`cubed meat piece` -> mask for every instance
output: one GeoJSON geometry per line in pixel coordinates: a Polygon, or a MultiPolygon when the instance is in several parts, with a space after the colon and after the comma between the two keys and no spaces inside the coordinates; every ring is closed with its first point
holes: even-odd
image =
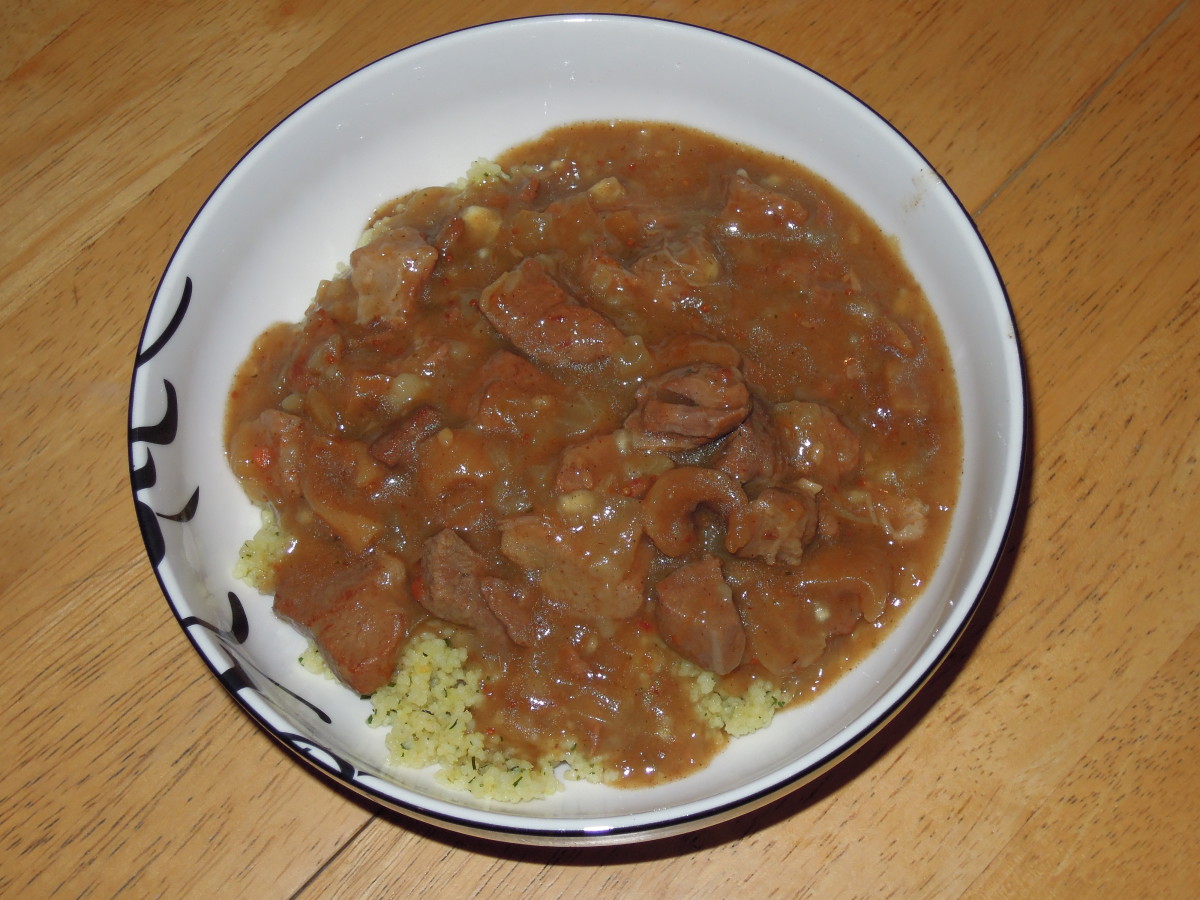
{"type": "Polygon", "coordinates": [[[785,677],[819,659],[826,645],[828,633],[820,617],[821,612],[809,597],[801,592],[796,576],[781,568],[758,563],[730,563],[727,567],[727,578],[734,588],[734,597],[746,634],[749,657],[777,676],[785,677]]]}
{"type": "Polygon", "coordinates": [[[747,540],[737,551],[737,555],[746,558],[759,558],[770,564],[781,563],[793,566],[801,561],[806,547],[811,543],[817,532],[818,517],[815,497],[809,492],[769,488],[764,490],[752,501],[742,520],[747,540]]]}
{"type": "Polygon", "coordinates": [[[510,639],[516,644],[526,647],[532,647],[538,638],[538,624],[535,611],[537,595],[533,587],[505,579],[486,576],[481,582],[482,594],[489,608],[503,625],[510,639]]]}
{"type": "Polygon", "coordinates": [[[481,311],[495,329],[519,350],[540,363],[553,366],[588,365],[608,359],[624,344],[625,336],[613,323],[599,313],[575,301],[545,270],[541,263],[531,258],[496,281],[483,291],[479,301],[481,311]]]}
{"type": "Polygon", "coordinates": [[[370,501],[368,487],[382,480],[387,470],[371,457],[366,445],[357,441],[343,440],[310,434],[305,444],[305,456],[300,481],[304,499],[315,514],[320,517],[346,546],[355,553],[363,552],[373,543],[382,527],[377,513],[370,501]]]}
{"type": "Polygon", "coordinates": [[[735,175],[728,183],[725,206],[714,220],[713,226],[717,233],[727,239],[748,239],[789,240],[801,235],[808,216],[806,208],[797,200],[758,185],[742,175],[735,175]]]}
{"type": "Polygon", "coordinates": [[[562,391],[559,383],[524,357],[505,350],[497,350],[479,368],[478,377],[481,388],[498,381],[510,384],[529,394],[559,395],[562,391]]]}
{"type": "Polygon", "coordinates": [[[661,454],[645,453],[632,450],[629,436],[624,432],[598,435],[582,443],[566,448],[561,456],[555,484],[555,490],[563,495],[582,490],[619,494],[640,499],[645,496],[656,477],[674,466],[670,458],[661,454]]]}
{"type": "Polygon", "coordinates": [[[730,367],[699,363],[670,371],[644,383],[637,392],[638,408],[626,419],[625,428],[639,438],[638,447],[677,451],[694,449],[729,433],[747,417],[750,411],[751,396],[739,370],[730,367]]]}
{"type": "Polygon", "coordinates": [[[387,684],[392,678],[403,641],[425,614],[410,598],[402,562],[379,553],[366,560],[350,558],[339,545],[313,540],[301,540],[293,552],[292,564],[282,570],[276,588],[274,606],[276,611],[310,634],[337,677],[360,694],[369,694],[387,684]]]}
{"type": "Polygon", "coordinates": [[[753,399],[750,414],[722,442],[710,463],[745,485],[756,481],[767,482],[775,481],[783,470],[782,454],[774,423],[765,405],[753,399]]]}
{"type": "Polygon", "coordinates": [[[775,405],[772,413],[784,463],[794,476],[801,476],[824,486],[836,484],[859,467],[861,456],[861,445],[858,437],[829,407],[817,402],[790,401],[775,405]]]}
{"type": "Polygon", "coordinates": [[[229,463],[250,497],[260,504],[268,505],[294,501],[301,493],[300,479],[304,454],[305,424],[300,417],[269,408],[255,418],[240,423],[229,437],[229,463]]]}
{"type": "Polygon", "coordinates": [[[674,306],[698,288],[709,286],[718,281],[722,275],[721,263],[711,243],[701,235],[693,235],[684,241],[672,244],[650,253],[635,262],[631,267],[631,273],[643,281],[646,290],[653,298],[655,303],[669,308],[674,306]]]}
{"type": "Polygon", "coordinates": [[[467,408],[468,419],[485,431],[525,435],[538,434],[537,421],[540,417],[556,415],[560,407],[559,400],[562,390],[557,382],[527,359],[506,350],[499,350],[489,357],[480,368],[475,379],[476,385],[467,408]]]}
{"type": "Polygon", "coordinates": [[[686,333],[672,336],[651,347],[651,355],[657,372],[664,372],[702,363],[708,363],[717,367],[739,368],[742,362],[741,352],[729,343],[693,333],[686,333]]]}
{"type": "Polygon", "coordinates": [[[435,408],[430,406],[421,406],[387,428],[370,446],[370,453],[373,458],[391,467],[413,468],[417,461],[417,451],[420,444],[445,426],[444,416],[435,408]]]}
{"type": "Polygon", "coordinates": [[[723,675],[732,671],[741,663],[746,643],[744,629],[733,600],[733,592],[724,579],[720,562],[715,556],[707,555],[699,560],[684,565],[659,582],[656,589],[656,620],[664,640],[679,653],[702,668],[723,675]]]}
{"type": "Polygon", "coordinates": [[[487,575],[487,565],[484,559],[452,529],[445,529],[426,541],[423,550],[420,588],[414,591],[415,599],[433,615],[446,621],[476,630],[487,637],[494,638],[503,631],[503,627],[484,599],[482,583],[487,575]]]}
{"type": "Polygon", "coordinates": [[[635,328],[641,317],[651,313],[654,301],[642,279],[632,273],[602,247],[596,247],[579,264],[575,275],[577,286],[585,295],[588,302],[613,320],[618,326],[626,329],[635,328]]]}
{"type": "Polygon", "coordinates": [[[351,253],[350,261],[350,278],[359,295],[356,321],[362,325],[381,319],[403,322],[408,320],[438,259],[438,252],[413,228],[405,226],[387,231],[351,253]]]}
{"type": "Polygon", "coordinates": [[[643,544],[638,501],[621,497],[599,497],[584,490],[560,498],[560,512],[554,515],[534,514],[511,517],[501,523],[501,549],[506,557],[537,576],[546,599],[580,618],[626,618],[636,613],[644,600],[645,582],[651,555],[643,544]]]}

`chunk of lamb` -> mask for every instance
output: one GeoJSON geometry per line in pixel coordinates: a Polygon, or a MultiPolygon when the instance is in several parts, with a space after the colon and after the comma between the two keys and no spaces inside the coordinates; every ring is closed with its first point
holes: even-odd
{"type": "Polygon", "coordinates": [[[783,470],[782,453],[774,422],[766,406],[757,400],[752,400],[750,414],[722,442],[711,463],[716,468],[725,472],[744,485],[755,481],[774,482],[783,470]]]}
{"type": "Polygon", "coordinates": [[[511,385],[525,393],[537,395],[558,395],[560,391],[559,383],[549,375],[536,367],[528,359],[503,349],[495,352],[481,365],[477,374],[479,387],[476,396],[481,397],[489,385],[499,382],[511,385]]]}
{"type": "Polygon", "coordinates": [[[632,449],[630,436],[624,431],[595,436],[582,443],[563,449],[555,482],[556,493],[567,494],[580,490],[614,493],[639,499],[645,496],[656,477],[674,466],[670,458],[662,454],[638,452],[632,449]]]}
{"type": "Polygon", "coordinates": [[[816,661],[824,650],[828,637],[828,631],[822,622],[821,611],[803,592],[802,583],[793,570],[784,567],[734,560],[727,564],[726,578],[734,589],[734,598],[746,633],[749,656],[774,675],[785,676],[816,661]]]}
{"type": "Polygon", "coordinates": [[[739,425],[750,413],[751,396],[739,370],[726,366],[698,363],[673,370],[645,382],[636,393],[638,407],[625,421],[625,428],[633,434],[639,449],[657,449],[667,451],[685,451],[699,447],[727,434],[739,425]]]}
{"type": "Polygon", "coordinates": [[[350,261],[350,279],[358,294],[357,322],[362,325],[381,319],[405,322],[409,318],[438,259],[438,253],[415,229],[406,226],[387,231],[351,253],[350,261]]]}
{"type": "Polygon", "coordinates": [[[414,468],[417,461],[417,451],[420,444],[445,426],[445,419],[436,408],[429,406],[420,406],[389,427],[371,444],[369,450],[372,457],[390,467],[414,468]]]}
{"type": "Polygon", "coordinates": [[[536,429],[538,420],[547,416],[554,416],[559,408],[558,397],[560,390],[556,382],[527,359],[505,350],[499,350],[486,360],[477,374],[477,386],[472,394],[467,408],[468,420],[485,431],[514,434],[528,433],[536,429]]]}
{"type": "Polygon", "coordinates": [[[424,545],[419,581],[414,586],[414,598],[432,615],[458,625],[474,629],[486,638],[494,640],[502,635],[503,627],[487,603],[483,586],[487,573],[487,562],[452,529],[445,529],[427,540],[424,545]]]}
{"type": "Polygon", "coordinates": [[[818,516],[816,499],[811,493],[804,491],[791,491],[775,488],[768,488],[760,493],[750,504],[742,519],[747,541],[737,550],[737,555],[746,558],[760,558],[769,564],[782,563],[788,565],[798,564],[803,557],[805,549],[813,540],[817,532],[818,516]]]}
{"type": "Polygon", "coordinates": [[[724,578],[719,559],[707,554],[699,560],[684,565],[659,582],[656,588],[656,620],[663,639],[679,653],[702,668],[720,675],[728,674],[741,663],[746,644],[745,633],[734,602],[732,590],[724,578]]]}
{"type": "Polygon", "coordinates": [[[311,509],[347,547],[356,553],[364,552],[376,539],[382,527],[376,511],[369,498],[370,488],[381,481],[387,470],[371,457],[366,445],[358,441],[346,440],[309,433],[304,445],[304,457],[300,480],[303,497],[311,509]]]}
{"type": "Polygon", "coordinates": [[[784,463],[793,473],[824,486],[835,484],[858,468],[861,458],[861,445],[858,437],[829,407],[817,402],[791,401],[775,405],[773,416],[784,463]]]}
{"type": "Polygon", "coordinates": [[[695,289],[714,284],[722,277],[722,265],[711,243],[701,235],[693,235],[682,242],[668,245],[637,260],[631,267],[631,273],[641,279],[657,304],[672,308],[695,289]]]}
{"type": "Polygon", "coordinates": [[[484,599],[490,609],[503,625],[510,639],[520,646],[531,647],[537,642],[539,625],[536,612],[538,594],[533,586],[495,577],[486,577],[480,581],[484,599]]]}
{"type": "Polygon", "coordinates": [[[501,523],[501,549],[506,557],[526,570],[537,573],[539,586],[547,602],[580,619],[625,618],[634,615],[642,605],[651,555],[643,539],[639,501],[617,496],[600,497],[586,490],[563,497],[555,514],[533,514],[510,517],[501,523]]]}
{"type": "Polygon", "coordinates": [[[802,578],[796,590],[815,605],[817,616],[830,633],[848,633],[860,618],[875,623],[885,612],[890,602],[894,576],[886,554],[883,550],[852,549],[842,545],[823,545],[810,553],[802,570],[802,578]]]}
{"type": "Polygon", "coordinates": [[[588,365],[607,359],[625,343],[625,336],[612,322],[596,311],[575,301],[547,272],[539,261],[531,257],[484,289],[479,300],[479,308],[492,326],[523,353],[540,363],[552,366],[588,365]]]}
{"type": "Polygon", "coordinates": [[[738,174],[729,180],[726,193],[726,205],[714,220],[713,225],[717,233],[727,239],[749,239],[788,240],[800,236],[808,216],[807,210],[799,201],[763,187],[738,174]]]}
{"type": "Polygon", "coordinates": [[[424,612],[412,601],[405,581],[405,568],[398,559],[375,553],[370,559],[352,559],[335,543],[302,540],[293,552],[293,564],[281,570],[274,601],[275,611],[309,633],[338,678],[360,694],[369,694],[388,683],[393,674],[403,642],[413,627],[424,617],[424,612]]]}
{"type": "Polygon", "coordinates": [[[252,499],[263,505],[287,503],[294,500],[302,494],[300,480],[304,455],[305,423],[299,417],[273,409],[266,409],[255,418],[240,423],[233,431],[229,444],[229,458],[231,467],[252,499]]]}

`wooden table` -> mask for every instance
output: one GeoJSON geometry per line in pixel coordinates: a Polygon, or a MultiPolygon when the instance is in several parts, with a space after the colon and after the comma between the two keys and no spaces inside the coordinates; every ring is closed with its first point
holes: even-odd
{"type": "Polygon", "coordinates": [[[145,558],[130,498],[125,439],[128,380],[146,307],[175,244],[211,189],[258,137],[314,92],[366,63],[419,40],[486,20],[565,10],[539,0],[488,4],[301,0],[167,3],[16,0],[0,11],[3,233],[0,257],[0,439],[4,477],[2,558],[5,724],[0,730],[0,895],[263,897],[794,897],[1187,897],[1200,891],[1200,552],[1200,204],[1200,2],[1173,0],[731,2],[592,3],[598,11],[642,13],[721,29],[798,59],[850,89],[902,129],[943,174],[976,219],[1006,282],[1024,343],[1032,400],[1032,470],[1015,537],[966,640],[914,705],[851,760],[787,799],[724,826],[679,839],[601,850],[515,848],[454,836],[401,819],[331,786],[276,745],[221,690],[172,619],[145,558]]]}

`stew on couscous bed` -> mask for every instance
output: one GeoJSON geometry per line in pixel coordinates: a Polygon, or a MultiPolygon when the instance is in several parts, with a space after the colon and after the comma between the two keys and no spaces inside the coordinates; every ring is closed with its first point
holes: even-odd
{"type": "Polygon", "coordinates": [[[566,126],[476,167],[457,185],[419,190],[379,209],[344,271],[321,284],[302,322],[275,325],[258,339],[230,394],[226,438],[229,461],[250,498],[270,511],[285,544],[263,581],[279,614],[308,633],[336,675],[361,695],[393,688],[404,650],[436,633],[468,662],[474,678],[470,728],[509,758],[561,762],[567,746],[633,786],[677,777],[708,763],[729,737],[696,703],[697,678],[725,697],[769,696],[774,707],[808,697],[862,655],[936,567],[957,490],[961,453],[956,383],[936,318],[889,240],[837,191],[790,162],[690,129],[661,123],[608,122],[566,126]]]}

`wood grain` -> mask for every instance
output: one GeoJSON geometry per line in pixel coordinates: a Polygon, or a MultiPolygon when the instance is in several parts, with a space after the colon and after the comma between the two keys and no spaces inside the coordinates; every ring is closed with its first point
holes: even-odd
{"type": "Polygon", "coordinates": [[[0,737],[0,896],[565,897],[1193,897],[1200,882],[1200,788],[1192,767],[1200,754],[1200,556],[1191,525],[1200,519],[1200,65],[1200,6],[1194,0],[933,2],[607,2],[592,9],[659,16],[727,31],[799,60],[849,88],[894,122],[939,169],[975,218],[1005,280],[1026,355],[1032,411],[1030,470],[1019,526],[996,579],[961,646],[910,708],[850,760],[781,802],[717,828],[673,840],[602,850],[514,848],[445,834],[357,800],[291,758],[239,710],[194,653],[165,605],[143,553],[129,497],[125,410],[132,359],[150,295],[187,223],[226,171],[276,122],[322,87],[395,49],[473,23],[569,8],[537,0],[371,4],[364,0],[158,3],[17,0],[0,10],[0,189],[7,223],[0,233],[0,442],[5,478],[0,559],[0,621],[9,651],[0,662],[9,715],[0,737]]]}

